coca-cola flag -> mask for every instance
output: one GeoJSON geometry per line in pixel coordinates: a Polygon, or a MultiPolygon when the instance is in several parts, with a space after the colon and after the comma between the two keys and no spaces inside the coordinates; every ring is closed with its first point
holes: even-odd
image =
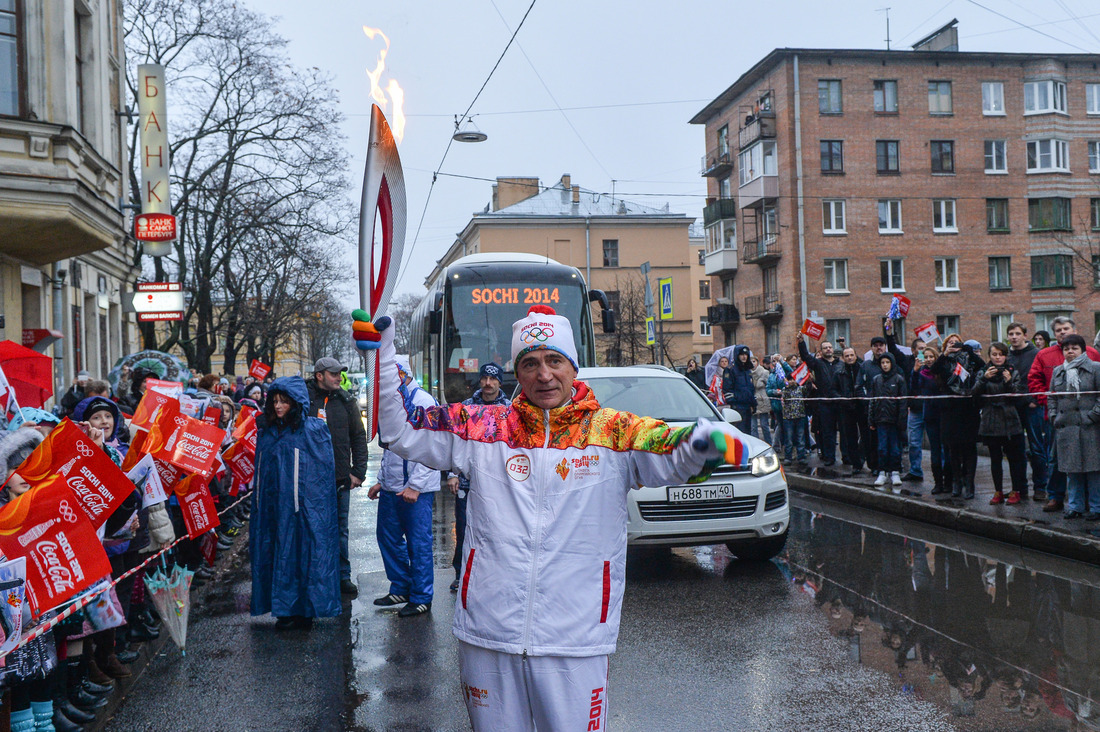
{"type": "Polygon", "coordinates": [[[825,331],[825,325],[816,323],[809,319],[806,319],[803,324],[800,332],[815,340],[820,340],[825,331]]]}
{"type": "Polygon", "coordinates": [[[188,533],[190,539],[194,539],[219,525],[220,521],[216,513],[216,508],[209,490],[208,481],[199,475],[190,475],[178,484],[175,489],[188,533]]]}
{"type": "Polygon", "coordinates": [[[255,414],[250,414],[244,421],[237,426],[231,436],[240,443],[243,444],[245,449],[254,454],[256,449],[257,429],[255,418],[255,414]]]}
{"type": "Polygon", "coordinates": [[[228,466],[235,480],[245,486],[252,480],[254,473],[254,454],[247,449],[242,442],[235,442],[223,455],[223,460],[228,466]]]}
{"type": "Polygon", "coordinates": [[[179,412],[179,407],[178,399],[149,388],[144,395],[135,410],[131,423],[136,428],[147,431],[151,428],[153,421],[163,407],[179,412]]]}
{"type": "Polygon", "coordinates": [[[59,475],[71,490],[81,508],[97,530],[133,490],[133,485],[122,470],[70,420],[66,417],[15,471],[34,488],[55,475],[59,475]]]}
{"type": "Polygon", "coordinates": [[[201,421],[207,424],[217,426],[220,420],[222,411],[220,405],[212,405],[205,408],[201,421]]]}
{"type": "Polygon", "coordinates": [[[156,391],[177,399],[183,394],[183,384],[178,382],[155,379],[146,379],[145,384],[147,390],[156,391]]]}
{"type": "Polygon", "coordinates": [[[271,371],[272,367],[265,363],[261,362],[257,359],[253,359],[250,364],[249,375],[258,379],[263,380],[271,371]]]}
{"type": "Polygon", "coordinates": [[[0,549],[7,558],[25,557],[27,561],[27,592],[32,613],[36,617],[66,601],[111,572],[110,564],[94,527],[82,511],[78,509],[73,495],[61,475],[55,475],[0,509],[0,549]]]}
{"type": "Polygon", "coordinates": [[[136,430],[131,440],[130,448],[123,460],[121,468],[124,472],[128,472],[135,467],[146,454],[144,448],[144,444],[148,434],[147,430],[136,430]]]}
{"type": "Polygon", "coordinates": [[[172,464],[187,473],[197,473],[207,478],[213,475],[212,469],[215,457],[225,436],[225,431],[178,413],[173,413],[163,409],[154,422],[145,443],[145,450],[155,458],[172,464]]]}

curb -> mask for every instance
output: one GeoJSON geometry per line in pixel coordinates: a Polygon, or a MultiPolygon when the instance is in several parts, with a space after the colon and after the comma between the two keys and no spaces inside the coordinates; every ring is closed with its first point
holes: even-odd
{"type": "Polygon", "coordinates": [[[964,509],[938,505],[890,493],[795,473],[787,472],[786,476],[789,488],[798,492],[941,527],[956,532],[985,538],[1028,549],[1100,566],[1100,537],[1041,526],[1028,521],[986,515],[964,509]]]}

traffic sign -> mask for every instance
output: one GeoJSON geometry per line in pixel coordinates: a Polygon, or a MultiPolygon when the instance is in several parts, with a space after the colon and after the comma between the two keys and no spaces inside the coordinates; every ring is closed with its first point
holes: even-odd
{"type": "Polygon", "coordinates": [[[672,277],[659,279],[659,286],[660,320],[669,320],[673,319],[672,282],[672,277]]]}
{"type": "Polygon", "coordinates": [[[653,317],[647,317],[645,321],[646,325],[646,345],[652,345],[656,342],[655,333],[655,322],[653,317]]]}

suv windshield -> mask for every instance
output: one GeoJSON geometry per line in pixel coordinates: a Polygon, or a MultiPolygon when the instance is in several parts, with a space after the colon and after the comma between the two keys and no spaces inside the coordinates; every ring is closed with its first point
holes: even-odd
{"type": "Polygon", "coordinates": [[[694,422],[700,419],[720,420],[709,403],[686,378],[674,378],[655,376],[623,376],[607,377],[593,376],[580,378],[594,391],[601,406],[631,413],[640,416],[652,417],[667,422],[694,422]]]}

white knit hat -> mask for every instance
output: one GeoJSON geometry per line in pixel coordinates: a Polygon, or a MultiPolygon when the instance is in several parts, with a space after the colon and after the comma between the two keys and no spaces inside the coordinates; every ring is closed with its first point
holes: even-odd
{"type": "Polygon", "coordinates": [[[571,324],[567,318],[557,315],[551,307],[543,305],[534,305],[529,310],[527,316],[514,323],[511,348],[513,368],[517,367],[521,358],[529,352],[542,349],[553,350],[565,356],[575,368],[579,369],[576,347],[571,324]]]}

